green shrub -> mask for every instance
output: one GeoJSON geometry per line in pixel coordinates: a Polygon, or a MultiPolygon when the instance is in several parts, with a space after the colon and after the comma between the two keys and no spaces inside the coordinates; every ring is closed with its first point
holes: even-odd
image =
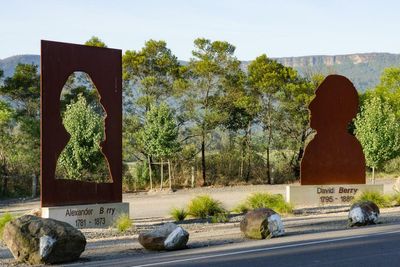
{"type": "Polygon", "coordinates": [[[133,224],[132,225],[132,221],[129,217],[129,214],[123,213],[124,214],[120,214],[118,218],[116,219],[115,224],[116,229],[117,227],[118,232],[122,233],[125,232],[131,228],[133,224]]]}
{"type": "Polygon", "coordinates": [[[400,192],[397,192],[395,193],[390,196],[391,204],[394,206],[400,206],[400,192]]]}
{"type": "Polygon", "coordinates": [[[177,208],[173,208],[170,213],[170,214],[176,222],[177,221],[183,221],[187,216],[188,215],[185,209],[183,208],[179,209],[177,208]]]}
{"type": "Polygon", "coordinates": [[[2,240],[4,227],[5,226],[7,222],[11,221],[14,217],[9,213],[5,213],[1,218],[0,216],[0,240],[2,240]]]}
{"type": "Polygon", "coordinates": [[[200,195],[191,200],[188,206],[188,214],[196,218],[207,218],[207,217],[216,215],[225,211],[220,201],[214,199],[207,195],[200,195]]]}
{"type": "Polygon", "coordinates": [[[221,213],[216,214],[213,216],[211,216],[211,223],[224,223],[229,222],[229,216],[228,218],[229,214],[227,212],[223,212],[221,213]]]}
{"type": "Polygon", "coordinates": [[[384,163],[383,168],[384,172],[386,173],[390,173],[390,174],[394,173],[398,174],[400,169],[400,157],[396,157],[396,158],[390,160],[384,163]]]}
{"type": "Polygon", "coordinates": [[[250,210],[261,208],[269,208],[279,213],[284,214],[293,213],[293,206],[289,203],[286,202],[281,194],[258,193],[253,193],[248,197],[244,203],[240,203],[235,210],[240,210],[243,212],[250,210]]]}
{"type": "Polygon", "coordinates": [[[241,203],[240,203],[231,211],[238,213],[245,213],[249,211],[249,207],[248,207],[247,203],[243,202],[241,203]]]}
{"type": "Polygon", "coordinates": [[[356,195],[355,200],[354,198],[353,203],[365,201],[371,201],[375,203],[379,208],[387,207],[391,206],[391,200],[389,196],[385,195],[382,193],[375,191],[365,191],[360,194],[356,195]]]}

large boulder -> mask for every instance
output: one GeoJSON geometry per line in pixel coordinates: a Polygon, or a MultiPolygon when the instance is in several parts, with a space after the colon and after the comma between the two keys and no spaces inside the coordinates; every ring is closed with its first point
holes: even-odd
{"type": "Polygon", "coordinates": [[[240,229],[246,237],[254,239],[262,239],[276,237],[284,235],[284,227],[280,215],[271,209],[267,208],[261,208],[253,210],[247,213],[244,218],[240,224],[240,229]]]}
{"type": "Polygon", "coordinates": [[[349,212],[348,217],[349,226],[362,226],[372,224],[376,224],[378,220],[380,212],[378,206],[374,203],[370,201],[362,201],[364,202],[359,202],[352,205],[349,212]]]}
{"type": "Polygon", "coordinates": [[[159,227],[158,227],[151,231],[144,233],[139,233],[139,243],[145,248],[149,250],[176,250],[185,248],[189,238],[189,233],[181,227],[173,223],[166,223],[159,227]]]}
{"type": "Polygon", "coordinates": [[[51,219],[46,219],[30,215],[25,215],[7,223],[4,228],[3,237],[4,242],[10,250],[16,260],[20,262],[25,262],[31,264],[48,264],[73,261],[78,259],[83,251],[85,250],[86,240],[82,233],[67,223],[51,219]]]}

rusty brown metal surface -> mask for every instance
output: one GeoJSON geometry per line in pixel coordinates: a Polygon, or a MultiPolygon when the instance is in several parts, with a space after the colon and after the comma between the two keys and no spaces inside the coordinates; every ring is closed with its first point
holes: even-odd
{"type": "Polygon", "coordinates": [[[351,82],[346,77],[338,75],[329,75],[316,90],[316,96],[309,105],[310,115],[310,126],[318,132],[312,141],[306,147],[301,164],[301,185],[349,184],[365,184],[365,158],[359,141],[352,135],[348,133],[347,128],[352,119],[356,116],[358,109],[358,95],[356,90],[351,82]]]}
{"type": "Polygon", "coordinates": [[[79,204],[122,202],[122,61],[122,51],[120,50],[48,41],[42,40],[41,45],[41,203],[42,207],[79,204]],[[63,125],[60,113],[60,94],[67,79],[74,71],[82,71],[88,73],[100,94],[100,101],[106,112],[105,127],[105,141],[101,143],[102,151],[108,162],[113,183],[95,183],[61,179],[55,179],[55,171],[58,157],[68,142],[70,138],[63,125]]]}

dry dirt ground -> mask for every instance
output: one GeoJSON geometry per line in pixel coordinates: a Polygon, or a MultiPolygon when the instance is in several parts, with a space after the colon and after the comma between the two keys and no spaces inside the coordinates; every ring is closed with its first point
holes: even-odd
{"type": "MultiPolygon", "coordinates": [[[[124,201],[130,202],[131,210],[131,216],[134,221],[134,229],[124,234],[117,233],[115,229],[87,229],[83,230],[88,242],[86,249],[81,258],[81,262],[95,261],[103,259],[117,258],[125,255],[141,255],[154,252],[145,251],[138,242],[138,233],[155,227],[163,222],[170,221],[169,212],[172,207],[184,207],[190,199],[197,195],[206,193],[221,201],[227,209],[231,209],[253,192],[285,193],[285,185],[257,185],[255,186],[245,186],[214,188],[201,188],[182,190],[171,193],[161,192],[130,194],[124,194],[124,201]]],[[[286,235],[296,235],[308,233],[347,229],[347,219],[348,206],[339,207],[313,208],[297,208],[295,214],[283,218],[286,235]]],[[[242,242],[253,242],[244,238],[240,232],[239,225],[243,215],[232,215],[228,223],[218,223],[214,224],[204,220],[188,220],[180,224],[190,233],[189,248],[194,248],[242,242]]],[[[0,202],[0,215],[7,211],[14,213],[23,213],[40,206],[38,200],[15,200],[0,202]]],[[[383,224],[400,223],[400,207],[383,210],[379,221],[383,224]]],[[[0,241],[0,266],[17,265],[6,247],[0,241]]],[[[394,180],[380,180],[384,185],[385,192],[388,193],[392,191],[394,180]]]]}

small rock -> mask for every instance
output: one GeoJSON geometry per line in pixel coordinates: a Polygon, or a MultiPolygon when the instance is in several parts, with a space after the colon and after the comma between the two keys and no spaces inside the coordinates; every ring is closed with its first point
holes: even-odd
{"type": "Polygon", "coordinates": [[[371,224],[375,224],[377,223],[380,212],[378,206],[374,203],[370,201],[366,201],[362,202],[359,202],[352,205],[349,212],[348,216],[349,226],[363,226],[371,224]]]}
{"type": "Polygon", "coordinates": [[[30,215],[25,215],[7,223],[4,228],[3,239],[4,242],[10,250],[16,260],[32,264],[48,264],[66,262],[77,260],[85,249],[86,243],[86,239],[82,233],[67,223],[51,219],[45,219],[30,215]]]}
{"type": "Polygon", "coordinates": [[[189,238],[189,233],[180,226],[178,226],[173,223],[167,223],[149,232],[145,233],[139,233],[139,243],[145,248],[149,250],[176,250],[185,248],[189,238]]]}
{"type": "Polygon", "coordinates": [[[41,217],[41,214],[42,212],[40,208],[36,209],[33,209],[25,213],[24,215],[31,215],[39,217],[41,217]]]}
{"type": "Polygon", "coordinates": [[[261,208],[253,210],[247,213],[243,219],[240,224],[240,229],[246,237],[254,239],[262,239],[276,237],[284,235],[284,227],[280,215],[271,209],[265,208],[261,208]]]}

